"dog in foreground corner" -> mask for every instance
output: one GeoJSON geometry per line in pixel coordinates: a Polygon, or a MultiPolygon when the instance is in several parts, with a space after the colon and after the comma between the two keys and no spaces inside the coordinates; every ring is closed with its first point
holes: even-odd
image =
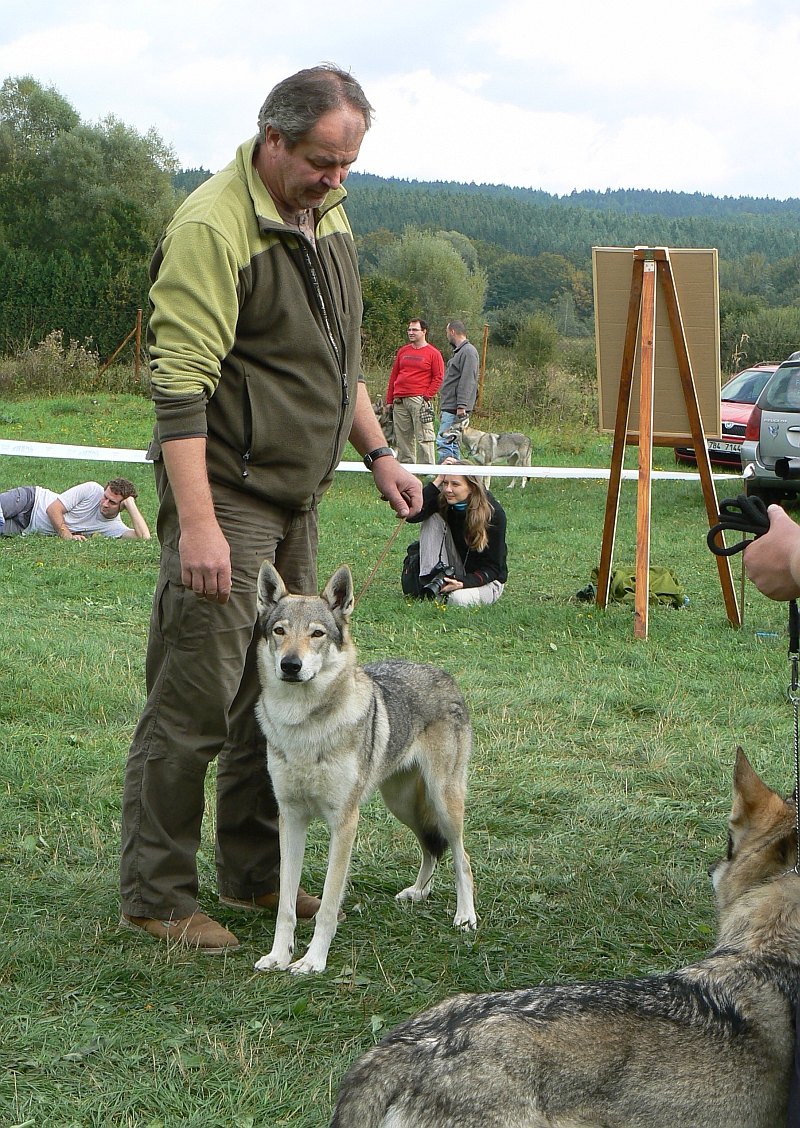
{"type": "Polygon", "coordinates": [[[256,970],[287,969],[296,973],[323,972],[336,928],[361,806],[378,787],[387,806],[418,837],[423,860],[415,883],[397,894],[397,900],[417,902],[427,898],[436,864],[448,844],[452,851],[457,900],[454,925],[470,929],[476,927],[471,866],[463,845],[464,802],[472,733],[465,702],[453,679],[441,669],[393,659],[359,668],[348,625],[354,604],[352,575],[345,565],[333,575],[320,597],[289,595],[277,570],[265,561],[258,579],[258,606],[261,635],[257,658],[262,689],[256,713],[268,743],[268,766],[279,808],[280,844],[280,892],[275,937],[271,952],[256,963],[256,970]],[[327,873],[311,945],[303,957],[293,962],[296,896],[301,876],[307,829],[313,818],[324,818],[331,832],[327,873]]]}
{"type": "Polygon", "coordinates": [[[354,1064],[342,1083],[330,1128],[694,1128],[784,1128],[794,1044],[794,1017],[800,974],[800,877],[792,871],[796,855],[795,808],[763,784],[740,749],[736,760],[727,857],[711,869],[718,907],[717,947],[704,958],[676,972],[631,980],[540,986],[532,989],[453,997],[395,1028],[354,1064]]]}

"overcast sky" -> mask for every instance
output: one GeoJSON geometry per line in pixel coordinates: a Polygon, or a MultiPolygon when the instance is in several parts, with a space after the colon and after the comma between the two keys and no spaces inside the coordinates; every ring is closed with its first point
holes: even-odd
{"type": "Polygon", "coordinates": [[[699,191],[721,195],[800,196],[800,86],[795,77],[800,56],[800,0],[509,0],[416,0],[381,4],[375,0],[338,0],[308,5],[255,0],[0,0],[0,78],[28,74],[61,90],[85,119],[113,114],[142,131],[153,125],[174,147],[182,166],[218,169],[229,162],[238,144],[254,133],[257,110],[273,83],[302,67],[329,60],[353,71],[378,112],[356,168],[385,176],[514,184],[556,192],[624,187],[699,191]]]}

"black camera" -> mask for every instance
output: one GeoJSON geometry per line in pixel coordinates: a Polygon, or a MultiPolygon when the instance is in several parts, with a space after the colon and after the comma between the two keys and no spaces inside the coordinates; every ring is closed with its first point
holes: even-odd
{"type": "Polygon", "coordinates": [[[433,599],[437,599],[440,595],[448,579],[455,578],[455,569],[451,566],[439,561],[427,578],[420,586],[420,594],[422,598],[433,599]]]}

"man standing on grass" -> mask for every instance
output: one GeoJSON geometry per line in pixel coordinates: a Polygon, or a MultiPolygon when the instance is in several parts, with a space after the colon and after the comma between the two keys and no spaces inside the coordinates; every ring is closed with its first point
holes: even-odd
{"type": "Polygon", "coordinates": [[[0,536],[35,533],[59,536],[63,539],[84,541],[95,533],[114,538],[150,539],[150,531],[136,504],[137,490],[132,482],[124,478],[117,478],[109,481],[104,489],[98,482],[84,482],[58,494],[39,486],[22,486],[0,493],[0,536]],[[128,513],[133,527],[129,528],[120,518],[121,509],[128,513]]]}
{"type": "MultiPolygon", "coordinates": [[[[121,925],[214,954],[239,945],[233,933],[199,910],[197,865],[206,767],[217,758],[216,868],[219,899],[227,907],[252,912],[276,907],[279,869],[277,808],[266,766],[266,749],[253,712],[259,690],[256,661],[256,579],[263,559],[272,560],[292,593],[316,594],[317,508],[349,438],[372,472],[378,489],[400,517],[418,512],[421,504],[421,483],[401,467],[387,447],[360,375],[361,294],[354,241],[342,207],[344,182],[371,121],[371,108],[354,77],[330,65],[301,71],[275,86],[260,111],[258,135],[240,147],[232,163],[193,192],[177,211],[154,254],[148,338],[156,427],[152,449],[160,500],[161,569],[153,606],[147,656],[147,702],[134,735],[126,772],[122,818],[121,925]]],[[[300,917],[312,917],[320,902],[301,890],[296,908],[300,917]]]]}
{"type": "Polygon", "coordinates": [[[479,366],[478,351],[468,340],[464,323],[459,320],[452,320],[447,324],[446,333],[453,350],[453,354],[447,365],[440,393],[440,426],[436,437],[437,461],[441,464],[446,457],[461,458],[457,436],[446,439],[442,436],[456,421],[469,415],[472,411],[477,397],[479,366]]]}
{"type": "Polygon", "coordinates": [[[426,321],[415,318],[410,320],[407,331],[409,343],[398,350],[390,376],[386,400],[387,406],[392,405],[392,417],[399,461],[409,463],[434,464],[434,433],[431,401],[441,386],[444,370],[442,354],[426,340],[428,325],[426,321]]]}

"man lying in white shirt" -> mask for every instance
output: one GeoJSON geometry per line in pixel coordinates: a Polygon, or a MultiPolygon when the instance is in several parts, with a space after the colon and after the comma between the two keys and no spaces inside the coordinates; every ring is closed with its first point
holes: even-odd
{"type": "Polygon", "coordinates": [[[117,538],[150,539],[150,531],[136,504],[137,490],[133,483],[124,478],[114,478],[104,488],[95,482],[84,482],[58,494],[39,486],[25,486],[13,488],[0,494],[0,535],[7,536],[18,534],[39,533],[45,535],[57,535],[65,539],[84,540],[95,533],[117,538]],[[122,509],[127,511],[133,527],[129,528],[119,516],[122,509]]]}

